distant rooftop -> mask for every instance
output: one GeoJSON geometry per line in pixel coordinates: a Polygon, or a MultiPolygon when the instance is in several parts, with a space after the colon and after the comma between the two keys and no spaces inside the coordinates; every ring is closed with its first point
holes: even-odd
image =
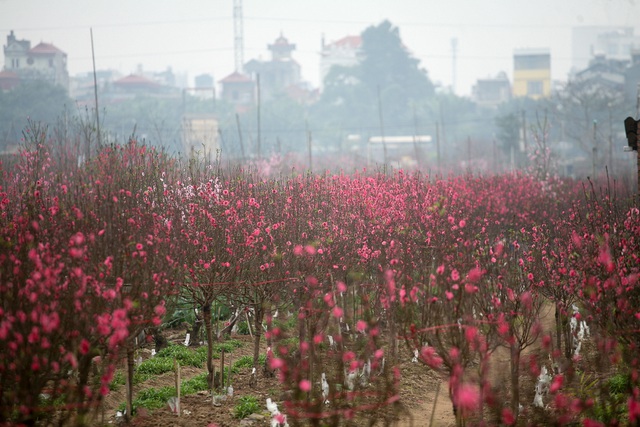
{"type": "Polygon", "coordinates": [[[347,36],[328,44],[327,47],[334,47],[354,49],[360,48],[362,44],[362,40],[361,36],[347,36]]]}
{"type": "Polygon", "coordinates": [[[40,43],[29,50],[29,53],[34,54],[50,54],[63,53],[64,55],[64,52],[52,44],[42,42],[40,43]]]}
{"type": "Polygon", "coordinates": [[[222,83],[233,83],[248,82],[252,82],[252,80],[247,76],[243,74],[237,72],[233,72],[233,73],[219,81],[222,83]]]}
{"type": "Polygon", "coordinates": [[[514,55],[550,55],[550,49],[548,48],[517,48],[519,49],[514,49],[514,55]]]}

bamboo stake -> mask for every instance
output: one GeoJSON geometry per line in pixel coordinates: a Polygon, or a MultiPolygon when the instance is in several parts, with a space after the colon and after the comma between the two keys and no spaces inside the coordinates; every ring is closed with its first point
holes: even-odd
{"type": "Polygon", "coordinates": [[[225,380],[224,375],[224,371],[225,363],[224,359],[225,353],[224,347],[221,351],[221,379],[220,384],[223,390],[224,388],[225,380]]]}
{"type": "Polygon", "coordinates": [[[180,403],[181,389],[180,391],[181,384],[181,380],[180,365],[176,358],[174,358],[175,381],[176,387],[177,398],[176,401],[176,408],[177,416],[180,417],[181,410],[180,409],[180,403]]]}
{"type": "Polygon", "coordinates": [[[246,320],[250,336],[253,338],[253,336],[251,324],[249,320],[248,314],[249,313],[245,311],[246,320]]]}

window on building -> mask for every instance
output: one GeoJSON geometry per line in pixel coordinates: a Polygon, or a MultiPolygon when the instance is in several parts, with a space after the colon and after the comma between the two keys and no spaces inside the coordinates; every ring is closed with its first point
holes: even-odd
{"type": "Polygon", "coordinates": [[[534,54],[530,55],[514,55],[514,69],[517,70],[540,69],[546,69],[550,68],[550,54],[534,54]]]}
{"type": "Polygon", "coordinates": [[[542,95],[543,93],[543,82],[541,81],[529,81],[527,84],[527,94],[530,95],[542,95]]]}
{"type": "Polygon", "coordinates": [[[49,59],[49,67],[53,68],[54,67],[54,63],[53,59],[49,59]]]}
{"type": "Polygon", "coordinates": [[[232,98],[235,102],[236,101],[239,99],[239,95],[237,90],[233,90],[235,91],[232,91],[232,98]]]}

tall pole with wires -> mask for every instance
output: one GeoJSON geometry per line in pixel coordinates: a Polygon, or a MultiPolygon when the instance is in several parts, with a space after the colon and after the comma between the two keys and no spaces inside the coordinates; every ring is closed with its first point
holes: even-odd
{"type": "MultiPolygon", "coordinates": [[[[95,104],[96,124],[97,142],[99,148],[101,145],[100,121],[99,116],[97,79],[95,61],[95,56],[94,47],[92,27],[90,29],[91,44],[92,54],[93,70],[94,88],[95,104]]],[[[88,141],[87,154],[87,161],[90,156],[90,141],[88,141]]]]}
{"type": "Polygon", "coordinates": [[[244,55],[243,48],[244,50],[243,33],[243,21],[242,0],[234,0],[233,6],[234,32],[234,40],[235,70],[238,74],[243,72],[244,55]]]}

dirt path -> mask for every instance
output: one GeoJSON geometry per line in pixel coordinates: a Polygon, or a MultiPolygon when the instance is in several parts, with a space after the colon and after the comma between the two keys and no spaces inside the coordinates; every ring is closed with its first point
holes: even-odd
{"type": "Polygon", "coordinates": [[[455,425],[455,418],[452,411],[451,403],[446,393],[446,384],[442,384],[438,393],[437,400],[434,407],[434,401],[436,397],[436,390],[431,390],[425,394],[424,398],[416,402],[418,406],[410,410],[410,416],[402,417],[395,425],[395,427],[424,427],[428,426],[439,427],[447,427],[455,425]]]}
{"type": "MultiPolygon", "coordinates": [[[[401,400],[407,410],[393,426],[398,427],[448,427],[455,426],[455,420],[447,390],[447,384],[436,373],[417,363],[410,363],[408,356],[402,364],[401,400]]],[[[220,427],[240,426],[240,420],[233,418],[232,411],[236,402],[223,402],[222,407],[214,407],[207,393],[183,397],[182,407],[189,414],[179,418],[166,408],[136,417],[133,424],[139,426],[180,426],[193,427],[214,422],[220,427]]],[[[237,394],[235,399],[242,395],[249,394],[257,396],[263,403],[268,396],[278,400],[280,387],[275,379],[269,382],[259,381],[259,388],[248,387],[248,376],[242,374],[234,378],[234,388],[237,394]]],[[[492,384],[506,384],[508,380],[509,353],[506,348],[500,348],[492,354],[490,375],[492,384]]],[[[118,405],[125,400],[124,387],[108,395],[106,401],[105,422],[113,425],[115,410],[118,405]]],[[[153,378],[135,387],[135,391],[153,387],[157,388],[167,385],[173,385],[174,380],[173,373],[167,373],[153,378]]],[[[553,306],[546,305],[541,312],[541,318],[545,332],[549,331],[553,326],[553,306]]],[[[250,337],[238,336],[233,338],[245,342],[242,347],[234,351],[234,358],[252,353],[252,343],[250,337]]],[[[182,373],[183,380],[204,371],[198,368],[184,367],[182,373]]],[[[254,421],[253,426],[269,426],[268,419],[259,419],[254,421]]],[[[526,354],[534,349],[527,349],[526,354]]]]}

